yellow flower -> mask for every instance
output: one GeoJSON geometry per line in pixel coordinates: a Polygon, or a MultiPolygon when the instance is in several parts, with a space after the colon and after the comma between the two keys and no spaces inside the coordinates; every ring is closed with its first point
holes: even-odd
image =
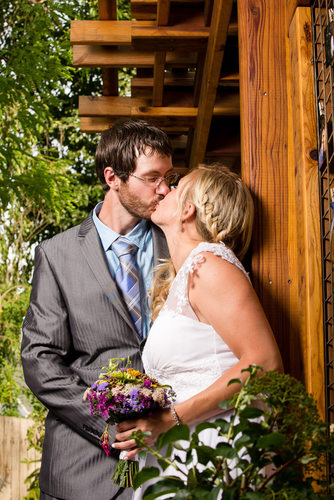
{"type": "Polygon", "coordinates": [[[127,371],[129,374],[135,377],[139,375],[140,373],[140,371],[132,369],[133,368],[129,368],[127,371]]]}

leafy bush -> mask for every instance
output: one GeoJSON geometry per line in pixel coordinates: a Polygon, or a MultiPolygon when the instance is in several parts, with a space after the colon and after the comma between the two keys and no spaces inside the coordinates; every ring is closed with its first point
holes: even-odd
{"type": "MultiPolygon", "coordinates": [[[[267,500],[332,498],[326,490],[326,454],[334,452],[334,437],[328,435],[327,425],[320,419],[314,399],[307,392],[300,382],[288,375],[272,371],[258,377],[259,367],[251,366],[246,371],[250,374],[241,389],[229,400],[221,404],[222,409],[233,408],[233,413],[230,419],[218,418],[213,422],[205,422],[198,424],[192,433],[187,425],[175,426],[159,436],[154,448],[145,446],[145,434],[140,431],[134,434],[138,446],[145,447],[147,451],[140,452],[142,456],[146,456],[147,452],[155,456],[159,465],[163,471],[169,466],[175,469],[175,475],[162,476],[158,467],[144,467],[134,478],[135,489],[154,477],[157,481],[147,487],[143,495],[143,500],[149,500],[170,494],[176,499],[185,499],[189,500],[202,499],[214,500],[221,497],[225,500],[267,500]],[[215,448],[205,445],[200,438],[200,431],[210,428],[216,429],[222,441],[215,448]],[[162,452],[163,447],[167,447],[166,451],[162,452]]],[[[241,380],[232,380],[230,384],[241,383],[241,380]]]]}

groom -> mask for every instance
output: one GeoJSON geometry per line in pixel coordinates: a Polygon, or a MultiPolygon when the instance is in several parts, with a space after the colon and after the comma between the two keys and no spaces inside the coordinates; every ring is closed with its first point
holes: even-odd
{"type": "Polygon", "coordinates": [[[105,421],[100,417],[90,415],[88,403],[82,401],[84,390],[97,379],[102,367],[107,365],[110,358],[129,357],[133,368],[142,369],[140,350],[141,343],[147,334],[150,324],[146,303],[146,293],[151,283],[151,271],[158,258],[166,257],[168,252],[164,236],[149,220],[157,204],[168,192],[173,179],[170,144],[165,133],[156,127],[139,120],[129,120],[117,124],[102,134],[96,153],[95,161],[97,174],[103,186],[104,199],[81,224],[45,241],[36,249],[35,266],[30,304],[23,326],[22,359],[25,378],[29,387],[49,410],[46,420],[40,479],[41,499],[92,500],[131,499],[132,489],[121,489],[109,480],[117,464],[117,454],[107,457],[99,444],[99,439],[105,428],[105,421]],[[127,271],[123,266],[122,255],[129,259],[127,271]],[[131,275],[131,291],[127,272],[131,275]],[[119,252],[125,246],[131,250],[119,252]]]}

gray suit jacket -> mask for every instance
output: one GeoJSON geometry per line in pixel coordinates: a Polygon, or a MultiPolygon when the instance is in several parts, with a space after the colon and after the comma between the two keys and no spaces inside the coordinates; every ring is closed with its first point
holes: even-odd
{"type": "MultiPolygon", "coordinates": [[[[91,214],[83,223],[42,243],[36,250],[33,284],[29,308],[23,325],[22,360],[25,378],[29,387],[49,410],[46,422],[40,478],[40,489],[49,495],[68,500],[110,500],[120,489],[109,480],[117,463],[117,453],[110,457],[106,456],[99,444],[99,439],[105,427],[105,422],[102,418],[90,415],[89,404],[82,401],[83,393],[98,377],[102,367],[107,365],[110,358],[129,357],[133,368],[142,369],[140,350],[141,342],[124,303],[110,274],[104,253],[91,214]]],[[[154,260],[168,256],[168,250],[162,231],[153,225],[154,260]]],[[[126,488],[117,498],[131,499],[132,490],[126,488]]]]}

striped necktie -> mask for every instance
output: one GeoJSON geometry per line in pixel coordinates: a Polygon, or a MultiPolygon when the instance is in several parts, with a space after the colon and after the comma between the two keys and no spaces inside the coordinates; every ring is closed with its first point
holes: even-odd
{"type": "Polygon", "coordinates": [[[115,279],[118,286],[121,291],[131,317],[138,333],[141,337],[141,327],[142,319],[139,284],[138,269],[134,254],[135,254],[138,249],[136,245],[132,243],[124,237],[119,237],[112,245],[112,249],[119,258],[120,264],[116,270],[115,279]]]}

